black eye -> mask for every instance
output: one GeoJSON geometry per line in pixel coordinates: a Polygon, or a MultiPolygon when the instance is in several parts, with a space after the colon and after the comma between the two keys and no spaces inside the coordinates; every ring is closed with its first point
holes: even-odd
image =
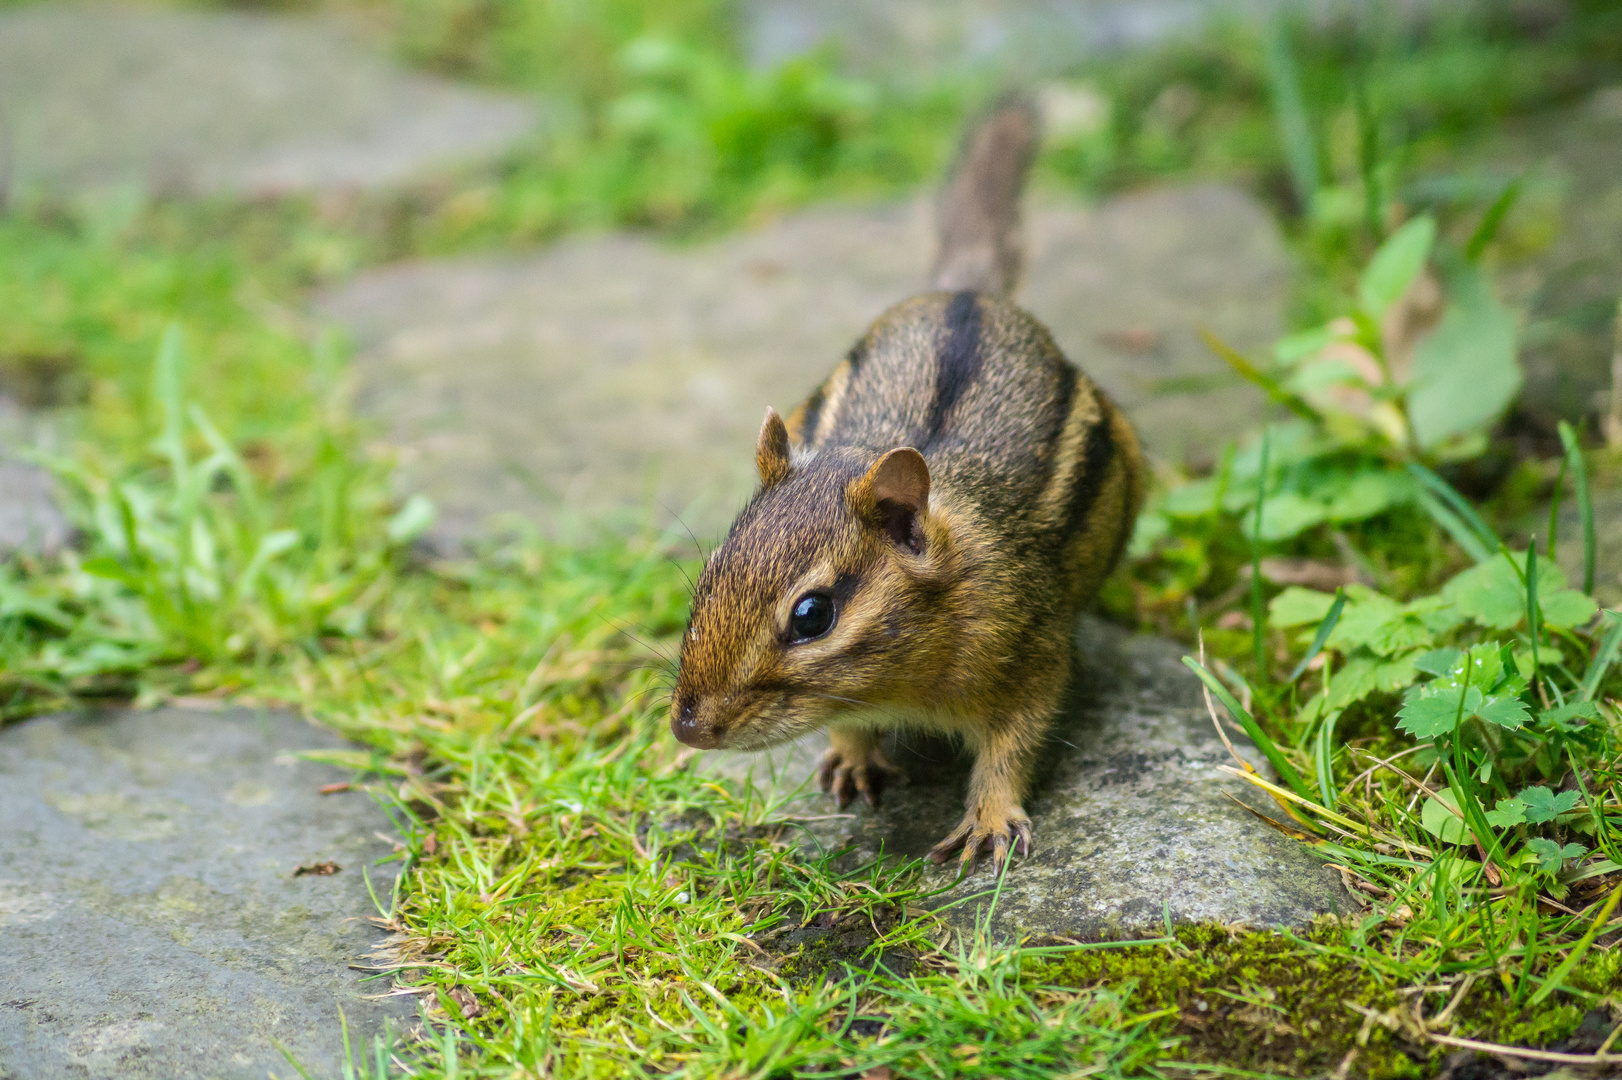
{"type": "Polygon", "coordinates": [[[793,606],[790,624],[790,637],[796,643],[819,637],[828,632],[835,620],[835,607],[832,598],[822,593],[809,593],[798,599],[793,606]]]}

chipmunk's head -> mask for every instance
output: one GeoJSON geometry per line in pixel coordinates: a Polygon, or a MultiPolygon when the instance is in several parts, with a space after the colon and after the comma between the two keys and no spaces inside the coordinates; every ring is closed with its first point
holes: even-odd
{"type": "Polygon", "coordinates": [[[841,447],[824,448],[805,461],[792,461],[784,422],[769,408],[756,452],[761,487],[709,559],[696,585],[689,624],[681,645],[679,675],[671,703],[671,726],[680,741],[701,748],[758,749],[796,737],[853,711],[883,711],[899,704],[909,683],[923,673],[915,666],[935,645],[940,632],[937,606],[950,542],[944,526],[929,510],[930,475],[923,457],[911,447],[879,451],[841,447]]]}

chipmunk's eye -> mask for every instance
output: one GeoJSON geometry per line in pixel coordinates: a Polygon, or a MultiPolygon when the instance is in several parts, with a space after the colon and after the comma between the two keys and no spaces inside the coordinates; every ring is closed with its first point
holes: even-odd
{"type": "Polygon", "coordinates": [[[793,607],[790,622],[790,636],[793,643],[799,643],[822,636],[830,630],[835,620],[835,606],[831,597],[822,593],[808,593],[797,600],[793,607]]]}

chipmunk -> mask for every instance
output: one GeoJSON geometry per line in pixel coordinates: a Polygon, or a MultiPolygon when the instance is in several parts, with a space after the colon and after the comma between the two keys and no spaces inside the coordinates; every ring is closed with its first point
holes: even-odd
{"type": "Polygon", "coordinates": [[[1029,103],[1012,99],[971,129],[937,205],[941,245],[930,292],[902,302],[879,317],[822,385],[784,421],[768,406],[755,453],[760,485],[697,580],[671,702],[671,728],[681,742],[698,748],[763,749],[826,727],[831,745],[819,765],[820,784],[843,809],[857,793],[876,807],[890,767],[879,747],[884,729],[910,725],[957,735],[975,752],[964,818],[929,854],[939,864],[958,849],[966,872],[988,848],[998,870],[1013,850],[1028,856],[1032,829],[1022,804],[1033,765],[1069,680],[1076,617],[1117,563],[1129,536],[1143,493],[1143,463],[1135,431],[1106,396],[1066,360],[1043,325],[1007,300],[1019,272],[1018,200],[1038,143],[1038,118],[1029,103]]]}

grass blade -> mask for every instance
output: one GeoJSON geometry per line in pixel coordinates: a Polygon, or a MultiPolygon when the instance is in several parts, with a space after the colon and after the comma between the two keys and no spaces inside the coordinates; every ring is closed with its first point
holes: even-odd
{"type": "Polygon", "coordinates": [[[1220,358],[1230,365],[1237,373],[1263,390],[1271,400],[1284,406],[1301,418],[1316,422],[1322,421],[1322,416],[1313,406],[1297,395],[1284,388],[1278,381],[1259,369],[1239,353],[1218,338],[1207,329],[1201,327],[1200,334],[1205,344],[1220,358]]]}
{"type": "Polygon", "coordinates": [[[1545,547],[1545,557],[1551,561],[1557,558],[1559,516],[1565,479],[1569,468],[1569,455],[1562,460],[1552,494],[1548,524],[1548,530],[1545,547]]]}
{"type": "Polygon", "coordinates": [[[1333,604],[1322,621],[1307,653],[1286,680],[1286,685],[1294,684],[1322,650],[1328,638],[1338,623],[1346,602],[1344,588],[1337,588],[1333,604]]]}
{"type": "Polygon", "coordinates": [[[1254,658],[1258,684],[1266,683],[1266,630],[1261,567],[1261,529],[1266,496],[1270,450],[1270,429],[1264,429],[1261,449],[1257,499],[1251,544],[1252,552],[1251,598],[1254,658]]]}
{"type": "Polygon", "coordinates": [[[1271,20],[1267,37],[1266,61],[1279,137],[1298,204],[1304,216],[1310,211],[1320,184],[1317,151],[1303,97],[1287,26],[1281,17],[1271,20]]]}
{"type": "Polygon", "coordinates": [[[1492,551],[1484,547],[1469,526],[1444,503],[1428,490],[1422,488],[1417,494],[1419,504],[1436,523],[1445,530],[1476,563],[1487,562],[1493,555],[1492,551]]]}
{"type": "Polygon", "coordinates": [[[1576,967],[1593,943],[1616,907],[1622,895],[1622,885],[1618,885],[1612,892],[1589,928],[1560,964],[1531,998],[1530,1005],[1536,1006],[1555,992],[1569,973],[1576,967]]]}
{"type": "Polygon", "coordinates": [[[1581,688],[1581,699],[1586,701],[1593,699],[1604,676],[1617,654],[1618,646],[1622,644],[1622,618],[1615,613],[1607,611],[1604,616],[1609,626],[1598,650],[1584,675],[1581,688]]]}
{"type": "Polygon", "coordinates": [[[1506,186],[1488,209],[1467,244],[1465,253],[1468,261],[1476,262],[1496,235],[1504,219],[1519,197],[1523,186],[1524,177],[1518,177],[1506,186]]]}
{"type": "Polygon", "coordinates": [[[1315,771],[1320,794],[1325,807],[1334,810],[1337,805],[1333,773],[1333,733],[1335,724],[1340,714],[1339,710],[1328,713],[1320,725],[1316,736],[1314,758],[1315,771]]]}
{"type": "Polygon", "coordinates": [[[1495,555],[1499,547],[1499,539],[1470,503],[1442,478],[1419,462],[1408,462],[1407,467],[1411,475],[1420,482],[1423,491],[1441,502],[1473,536],[1474,542],[1468,542],[1430,507],[1425,507],[1478,562],[1483,562],[1495,555]]]}
{"type": "Polygon", "coordinates": [[[1311,802],[1312,790],[1284,757],[1274,741],[1268,737],[1248,711],[1244,709],[1220,680],[1193,657],[1185,656],[1183,661],[1214,693],[1256,746],[1260,749],[1279,777],[1298,795],[1311,802]]]}
{"type": "Polygon", "coordinates": [[[1539,684],[1540,670],[1539,660],[1540,626],[1538,615],[1536,548],[1534,536],[1527,551],[1525,576],[1527,609],[1526,614],[1532,649],[1532,662],[1533,670],[1531,686],[1535,695],[1539,684]]]}
{"type": "MultiPolygon", "coordinates": [[[[1581,523],[1583,539],[1583,591],[1592,596],[1595,582],[1596,544],[1595,524],[1591,493],[1585,462],[1574,430],[1567,422],[1560,421],[1559,432],[1566,453],[1566,464],[1571,472],[1581,523]]],[[[1551,549],[1553,545],[1553,535],[1551,531],[1551,549]]]]}

